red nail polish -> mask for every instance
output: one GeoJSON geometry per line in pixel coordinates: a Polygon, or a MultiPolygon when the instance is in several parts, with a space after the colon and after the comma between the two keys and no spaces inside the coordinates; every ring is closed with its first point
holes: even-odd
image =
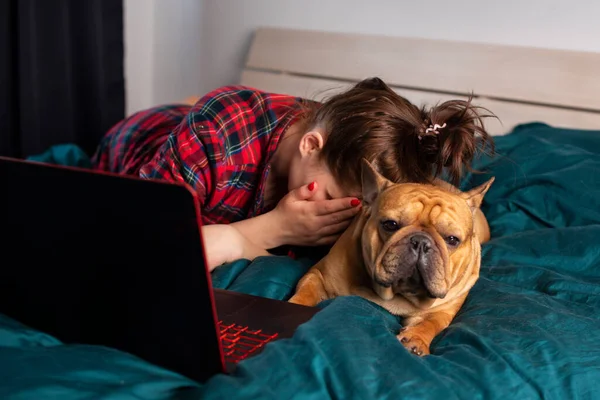
{"type": "Polygon", "coordinates": [[[351,202],[351,206],[354,207],[356,207],[361,204],[361,201],[358,199],[353,199],[351,202]]]}
{"type": "Polygon", "coordinates": [[[311,182],[308,186],[309,191],[313,191],[315,187],[315,182],[311,182]]]}

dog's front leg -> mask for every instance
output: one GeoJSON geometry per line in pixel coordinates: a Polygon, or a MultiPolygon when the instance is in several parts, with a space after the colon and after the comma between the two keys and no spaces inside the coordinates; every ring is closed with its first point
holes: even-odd
{"type": "Polygon", "coordinates": [[[327,293],[325,289],[322,273],[317,269],[313,268],[300,280],[296,288],[296,293],[288,302],[308,306],[316,306],[321,301],[327,299],[327,293]]]}
{"type": "Polygon", "coordinates": [[[436,336],[449,326],[458,311],[458,307],[451,308],[406,318],[403,322],[404,326],[397,336],[398,339],[405,348],[414,354],[421,356],[430,354],[430,347],[431,343],[436,336]]]}

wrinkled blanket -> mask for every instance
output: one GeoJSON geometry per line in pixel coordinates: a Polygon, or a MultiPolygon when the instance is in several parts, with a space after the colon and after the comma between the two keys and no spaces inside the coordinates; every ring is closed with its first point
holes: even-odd
{"type": "MultiPolygon", "coordinates": [[[[481,277],[454,321],[432,344],[432,355],[420,358],[408,353],[394,338],[402,323],[377,305],[356,297],[344,297],[322,303],[323,310],[299,328],[293,338],[270,343],[261,355],[241,362],[235,375],[217,375],[203,386],[125,353],[96,346],[68,345],[7,318],[0,318],[0,398],[28,399],[56,398],[65,399],[101,398],[112,399],[316,399],[327,398],[354,399],[477,399],[583,399],[600,397],[600,177],[600,132],[559,129],[536,123],[517,127],[513,133],[496,139],[499,156],[480,159],[475,167],[485,173],[467,177],[463,189],[479,184],[494,175],[496,179],[482,206],[491,224],[493,240],[484,245],[481,277]]],[[[251,262],[241,260],[213,271],[214,286],[279,299],[288,299],[297,281],[310,266],[310,260],[295,261],[284,257],[264,257],[251,262]]]]}

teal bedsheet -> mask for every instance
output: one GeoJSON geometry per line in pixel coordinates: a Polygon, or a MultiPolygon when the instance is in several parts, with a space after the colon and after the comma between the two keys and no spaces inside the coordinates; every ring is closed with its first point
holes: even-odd
{"type": "MultiPolygon", "coordinates": [[[[6,318],[0,319],[0,398],[26,399],[58,398],[65,399],[103,398],[108,399],[313,399],[330,398],[351,399],[396,398],[417,399],[577,399],[600,398],[600,174],[600,132],[554,129],[541,123],[520,126],[510,135],[496,139],[500,157],[479,160],[477,167],[488,172],[468,178],[465,187],[480,183],[493,174],[497,178],[483,207],[491,223],[493,240],[484,246],[481,277],[455,321],[432,343],[432,355],[421,359],[408,353],[394,338],[401,322],[377,306],[357,297],[339,298],[322,304],[323,310],[299,328],[294,338],[271,343],[260,356],[242,362],[234,376],[219,375],[202,385],[118,351],[95,346],[67,345],[6,318]]],[[[309,268],[310,260],[294,261],[281,257],[264,257],[251,263],[243,260],[217,269],[213,274],[214,286],[280,299],[288,299],[299,277],[309,268]]]]}

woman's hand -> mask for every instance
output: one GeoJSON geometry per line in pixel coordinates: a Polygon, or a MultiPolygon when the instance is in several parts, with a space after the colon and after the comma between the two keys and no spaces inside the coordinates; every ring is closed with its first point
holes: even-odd
{"type": "Polygon", "coordinates": [[[277,246],[284,245],[314,246],[331,244],[335,242],[351,222],[353,218],[361,209],[359,200],[352,197],[329,200],[308,201],[316,191],[316,184],[314,183],[296,189],[287,194],[278,204],[274,210],[266,214],[269,218],[270,222],[265,228],[273,231],[274,236],[278,238],[277,246]]]}

